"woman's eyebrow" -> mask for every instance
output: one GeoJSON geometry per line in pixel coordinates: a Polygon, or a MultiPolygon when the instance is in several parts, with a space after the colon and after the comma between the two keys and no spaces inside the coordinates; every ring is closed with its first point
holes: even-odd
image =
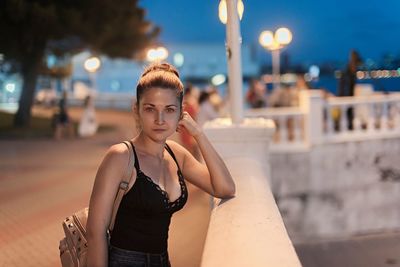
{"type": "MultiPolygon", "coordinates": [[[[147,105],[148,106],[154,107],[157,106],[151,103],[143,103],[143,106],[147,105]]],[[[165,107],[179,107],[175,104],[168,104],[170,105],[166,105],[165,107]]]]}

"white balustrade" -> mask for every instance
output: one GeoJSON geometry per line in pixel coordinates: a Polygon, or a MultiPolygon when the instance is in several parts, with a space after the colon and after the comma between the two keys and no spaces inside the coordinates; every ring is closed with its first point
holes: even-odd
{"type": "Polygon", "coordinates": [[[299,101],[299,107],[264,108],[256,109],[250,109],[246,111],[246,117],[260,117],[273,120],[277,129],[271,144],[271,151],[295,151],[299,149],[307,149],[313,145],[324,143],[363,140],[374,138],[400,137],[400,94],[398,93],[351,97],[331,97],[324,99],[320,90],[305,90],[300,92],[299,101]],[[347,120],[352,117],[352,123],[347,120]],[[353,129],[348,128],[351,123],[353,129]],[[352,112],[352,116],[348,114],[352,112]]]}
{"type": "Polygon", "coordinates": [[[246,117],[271,119],[275,123],[276,129],[275,136],[274,134],[272,149],[296,149],[300,146],[304,146],[305,142],[304,127],[305,112],[298,107],[281,107],[277,108],[271,108],[249,109],[246,113],[246,117]]]}
{"type": "Polygon", "coordinates": [[[400,94],[395,93],[393,94],[379,94],[367,96],[351,97],[330,97],[325,103],[325,108],[328,112],[327,121],[328,128],[323,135],[326,142],[332,141],[361,140],[373,138],[380,138],[394,136],[400,136],[400,126],[398,122],[399,115],[400,94]],[[353,129],[349,129],[348,113],[351,108],[353,111],[353,129]],[[331,111],[341,111],[338,115],[331,111]],[[337,127],[332,127],[334,125],[337,127]]]}

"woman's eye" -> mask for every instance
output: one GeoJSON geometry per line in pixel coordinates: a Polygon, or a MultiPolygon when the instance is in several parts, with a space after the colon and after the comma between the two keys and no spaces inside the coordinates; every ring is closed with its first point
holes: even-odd
{"type": "Polygon", "coordinates": [[[154,111],[154,108],[150,107],[146,107],[145,110],[146,112],[150,112],[154,111]]]}
{"type": "Polygon", "coordinates": [[[173,108],[168,108],[166,109],[167,113],[174,113],[175,111],[175,109],[173,108]]]}

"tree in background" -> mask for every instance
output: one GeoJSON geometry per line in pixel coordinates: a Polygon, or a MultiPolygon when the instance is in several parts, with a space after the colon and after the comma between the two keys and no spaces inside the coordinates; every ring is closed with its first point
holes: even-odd
{"type": "Polygon", "coordinates": [[[1,0],[0,5],[0,53],[4,55],[4,61],[14,66],[9,69],[18,71],[24,80],[18,110],[14,118],[14,125],[18,127],[29,126],[37,78],[44,64],[46,55],[50,54],[60,57],[67,57],[86,49],[98,54],[104,54],[112,58],[140,58],[143,54],[143,50],[151,44],[159,34],[159,28],[145,20],[145,11],[138,6],[138,0],[122,0],[118,1],[104,0],[59,0],[55,1],[45,0],[1,0]]]}

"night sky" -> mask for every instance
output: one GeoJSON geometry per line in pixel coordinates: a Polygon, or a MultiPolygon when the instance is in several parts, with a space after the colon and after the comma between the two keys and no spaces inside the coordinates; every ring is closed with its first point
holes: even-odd
{"type": "MultiPolygon", "coordinates": [[[[400,56],[400,0],[392,0],[377,1],[369,0],[341,0],[329,1],[307,0],[244,0],[245,10],[241,25],[241,31],[244,43],[253,43],[258,45],[258,36],[264,30],[274,30],[282,26],[287,27],[293,32],[293,41],[286,49],[294,63],[320,63],[326,61],[347,61],[349,50],[353,48],[359,51],[363,59],[380,60],[383,54],[388,53],[400,56]]],[[[165,45],[177,43],[199,43],[203,42],[224,43],[225,37],[225,29],[218,19],[218,0],[141,0],[139,5],[147,10],[147,18],[162,28],[160,39],[165,45]]],[[[260,46],[260,54],[264,54],[260,46]]]]}

